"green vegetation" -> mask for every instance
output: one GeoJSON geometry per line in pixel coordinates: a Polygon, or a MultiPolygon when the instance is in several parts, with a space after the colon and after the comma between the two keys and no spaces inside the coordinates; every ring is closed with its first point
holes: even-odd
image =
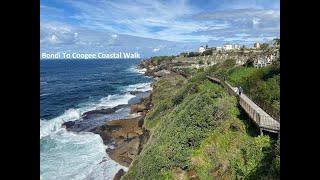
{"type": "MultiPolygon", "coordinates": [[[[280,113],[280,59],[271,65],[263,68],[254,68],[250,62],[242,66],[238,66],[235,59],[229,59],[225,61],[206,68],[181,68],[176,70],[193,76],[189,79],[179,75],[164,76],[154,84],[152,96],[153,107],[146,115],[143,126],[150,131],[150,137],[141,152],[132,163],[128,172],[124,175],[122,179],[145,179],[149,180],[170,179],[273,179],[280,179],[280,140],[277,141],[266,135],[259,135],[259,130],[239,107],[236,97],[230,96],[223,87],[207,80],[206,75],[213,75],[226,80],[234,86],[241,86],[246,94],[261,107],[274,117],[278,117],[280,113]]],[[[174,56],[152,57],[152,63],[156,65],[168,63],[173,60],[174,56]]],[[[201,54],[193,52],[189,53],[181,53],[180,56],[189,57],[199,56],[201,54]]],[[[266,49],[271,52],[272,48],[262,44],[262,49],[266,49]]],[[[201,60],[197,60],[199,64],[208,63],[201,60]]],[[[247,48],[243,45],[242,50],[247,48]]],[[[280,40],[275,42],[280,43],[280,40]]]]}
{"type": "Polygon", "coordinates": [[[274,45],[276,46],[280,46],[280,39],[278,38],[276,38],[272,41],[274,41],[274,45]]]}
{"type": "Polygon", "coordinates": [[[202,56],[207,55],[212,55],[213,53],[212,49],[208,49],[206,50],[201,54],[202,56]]]}
{"type": "Polygon", "coordinates": [[[195,68],[191,68],[189,67],[187,68],[180,68],[179,70],[184,73],[187,74],[195,75],[194,74],[196,73],[196,69],[195,68]]]}
{"type": "Polygon", "coordinates": [[[225,79],[230,82],[234,86],[241,86],[243,89],[245,94],[247,95],[256,103],[275,118],[279,119],[280,113],[280,61],[277,61],[273,64],[269,66],[262,68],[256,68],[248,66],[241,66],[235,67],[235,62],[232,60],[227,60],[221,64],[218,64],[209,68],[209,70],[205,73],[212,75],[225,79]]]}
{"type": "Polygon", "coordinates": [[[261,49],[264,50],[268,49],[269,45],[270,44],[264,43],[263,42],[260,46],[261,49]]]}
{"type": "Polygon", "coordinates": [[[200,55],[200,53],[196,52],[191,52],[189,53],[188,53],[187,57],[195,57],[200,55]]]}
{"type": "Polygon", "coordinates": [[[157,125],[163,115],[167,113],[166,109],[167,110],[168,110],[174,105],[172,101],[171,100],[181,87],[186,84],[186,79],[181,76],[175,76],[175,78],[167,77],[165,77],[156,83],[154,86],[153,94],[152,99],[154,106],[147,115],[145,119],[145,125],[148,129],[152,129],[153,127],[157,125]]]}
{"type": "Polygon", "coordinates": [[[274,141],[267,136],[252,137],[247,134],[243,122],[236,118],[225,121],[203,141],[201,145],[195,150],[191,159],[194,163],[196,171],[200,179],[214,179],[213,177],[221,179],[279,179],[279,166],[277,166],[280,161],[280,156],[276,156],[276,152],[272,149],[275,148],[274,141]],[[274,163],[277,157],[279,161],[274,163]]]}
{"type": "Polygon", "coordinates": [[[152,64],[157,65],[158,65],[164,62],[168,61],[172,61],[176,56],[154,56],[156,57],[152,57],[151,60],[152,64]]]}
{"type": "Polygon", "coordinates": [[[239,85],[244,88],[244,92],[265,110],[276,118],[279,118],[280,112],[280,72],[279,61],[275,64],[267,67],[257,69],[252,67],[244,67],[240,66],[229,71],[228,81],[234,85],[239,85]]]}
{"type": "MultiPolygon", "coordinates": [[[[122,179],[175,179],[182,178],[186,179],[192,174],[200,179],[277,179],[279,175],[279,154],[277,150],[277,144],[267,136],[259,136],[248,132],[255,127],[248,125],[247,118],[244,118],[238,108],[236,98],[228,95],[222,86],[213,83],[207,80],[205,75],[210,72],[199,72],[190,79],[186,79],[181,76],[175,76],[165,77],[155,83],[152,99],[154,106],[152,110],[148,112],[144,122],[144,127],[151,131],[151,136],[141,153],[132,163],[129,170],[122,179]]],[[[228,75],[237,71],[228,69],[234,65],[234,59],[229,61],[213,67],[209,70],[220,73],[223,72],[228,75]],[[222,71],[218,70],[220,66],[226,68],[222,71]]],[[[253,73],[253,70],[247,70],[247,73],[237,72],[244,77],[248,77],[247,74],[253,73]]],[[[233,75],[234,81],[242,81],[233,75]]]]}

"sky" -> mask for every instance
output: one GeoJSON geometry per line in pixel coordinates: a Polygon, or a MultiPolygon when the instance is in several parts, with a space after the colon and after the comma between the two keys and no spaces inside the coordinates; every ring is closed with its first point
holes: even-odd
{"type": "Polygon", "coordinates": [[[60,52],[80,52],[85,53],[130,51],[135,52],[139,52],[143,57],[147,57],[157,55],[173,55],[187,51],[196,51],[200,45],[209,45],[209,47],[222,46],[227,43],[251,45],[255,42],[266,42],[271,40],[280,36],[280,0],[162,0],[40,0],[40,44],[41,52],[51,53],[60,52]]]}

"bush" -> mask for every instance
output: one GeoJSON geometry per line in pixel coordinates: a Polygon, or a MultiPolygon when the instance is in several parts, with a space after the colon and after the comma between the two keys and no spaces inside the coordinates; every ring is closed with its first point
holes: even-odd
{"type": "Polygon", "coordinates": [[[234,67],[236,64],[236,60],[234,59],[228,59],[226,60],[222,63],[221,68],[228,69],[234,67]]]}
{"type": "Polygon", "coordinates": [[[204,55],[212,55],[213,53],[214,52],[210,49],[206,50],[201,54],[204,55]]]}
{"type": "Polygon", "coordinates": [[[161,78],[155,85],[152,98],[154,103],[153,109],[147,113],[144,123],[146,128],[151,131],[151,137],[140,154],[132,163],[128,172],[124,175],[122,179],[173,179],[177,172],[173,169],[180,169],[185,173],[193,169],[200,179],[279,179],[280,154],[279,143],[275,143],[267,136],[254,136],[247,132],[255,127],[248,126],[242,115],[237,107],[237,99],[227,94],[222,86],[211,82],[206,78],[207,74],[225,75],[234,83],[240,83],[244,90],[248,93],[267,102],[271,101],[276,108],[279,104],[279,94],[280,74],[277,74],[277,66],[258,69],[247,67],[234,67],[234,60],[229,60],[211,67],[208,71],[196,73],[193,77],[187,80],[179,76],[170,76],[161,78]]]}
{"type": "Polygon", "coordinates": [[[230,117],[231,113],[230,110],[236,108],[236,101],[232,101],[229,99],[221,86],[212,83],[208,81],[195,81],[202,78],[202,75],[194,77],[193,82],[189,80],[188,86],[194,87],[193,90],[186,89],[181,91],[176,94],[176,97],[183,97],[183,92],[189,94],[183,98],[177,98],[179,103],[171,110],[167,112],[160,117],[159,123],[155,128],[152,136],[152,140],[133,163],[127,174],[124,177],[124,179],[162,179],[170,174],[172,168],[177,167],[186,170],[190,168],[190,162],[189,158],[194,148],[199,146],[203,138],[207,137],[208,133],[214,129],[220,122],[230,117]]]}
{"type": "Polygon", "coordinates": [[[154,56],[156,57],[151,57],[151,60],[152,64],[157,65],[158,65],[166,61],[171,61],[176,57],[174,56],[154,56]]]}
{"type": "Polygon", "coordinates": [[[187,56],[190,57],[196,57],[200,55],[200,53],[196,52],[190,52],[190,54],[189,52],[187,56]]]}

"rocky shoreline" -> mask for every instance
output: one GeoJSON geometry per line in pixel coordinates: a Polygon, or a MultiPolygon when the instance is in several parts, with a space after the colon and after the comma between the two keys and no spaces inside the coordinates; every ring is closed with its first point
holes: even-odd
{"type": "MultiPolygon", "coordinates": [[[[142,127],[146,113],[152,108],[152,91],[143,92],[139,91],[131,91],[130,94],[137,96],[132,99],[126,104],[121,104],[112,108],[100,109],[85,112],[79,120],[66,122],[61,125],[69,131],[78,132],[84,131],[99,134],[103,140],[104,144],[110,146],[106,150],[106,152],[111,159],[123,166],[128,167],[134,159],[142,150],[144,145],[148,141],[150,134],[148,130],[142,127]],[[127,108],[129,115],[125,117],[111,119],[107,119],[105,115],[114,115],[119,111],[127,108]]],[[[137,68],[146,69],[145,75],[153,77],[156,81],[163,76],[169,75],[176,72],[168,71],[169,67],[154,66],[147,60],[143,60],[138,66],[137,68]]],[[[120,179],[125,173],[123,169],[120,169],[113,179],[120,179]]]]}
{"type": "MultiPolygon", "coordinates": [[[[81,118],[75,121],[69,121],[62,124],[68,131],[79,132],[92,132],[100,135],[105,145],[108,145],[106,152],[110,158],[125,167],[129,167],[134,158],[140,153],[143,148],[143,146],[147,141],[149,137],[149,132],[142,127],[144,118],[146,114],[152,107],[151,99],[152,93],[151,91],[144,92],[138,91],[133,91],[129,93],[136,96],[136,97],[132,99],[126,104],[121,104],[111,108],[92,110],[84,113],[81,118]],[[117,112],[122,110],[126,108],[126,112],[130,114],[125,117],[110,119],[109,115],[116,115],[117,112]]],[[[118,173],[115,175],[114,179],[120,179],[121,176],[125,174],[124,170],[120,169],[118,173]]]]}
{"type": "Polygon", "coordinates": [[[141,152],[144,142],[145,144],[149,137],[149,132],[142,127],[144,118],[146,113],[150,108],[150,98],[143,98],[140,103],[132,104],[130,107],[130,114],[128,118],[114,120],[108,121],[104,124],[96,128],[92,132],[100,135],[104,143],[113,147],[106,150],[106,151],[110,158],[122,165],[128,167],[136,156],[141,152]]]}

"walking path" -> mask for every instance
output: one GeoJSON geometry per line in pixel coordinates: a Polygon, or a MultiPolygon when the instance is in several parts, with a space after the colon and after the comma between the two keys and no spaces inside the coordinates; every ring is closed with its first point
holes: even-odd
{"type": "Polygon", "coordinates": [[[228,92],[232,95],[238,96],[239,98],[239,103],[240,105],[253,121],[259,126],[261,134],[264,130],[265,131],[276,133],[280,133],[280,122],[279,122],[274,119],[262,109],[246,96],[245,94],[241,93],[241,95],[240,96],[237,92],[237,88],[236,87],[232,87],[228,82],[223,81],[218,78],[210,76],[207,76],[207,78],[222,85],[227,88],[228,92]]]}

